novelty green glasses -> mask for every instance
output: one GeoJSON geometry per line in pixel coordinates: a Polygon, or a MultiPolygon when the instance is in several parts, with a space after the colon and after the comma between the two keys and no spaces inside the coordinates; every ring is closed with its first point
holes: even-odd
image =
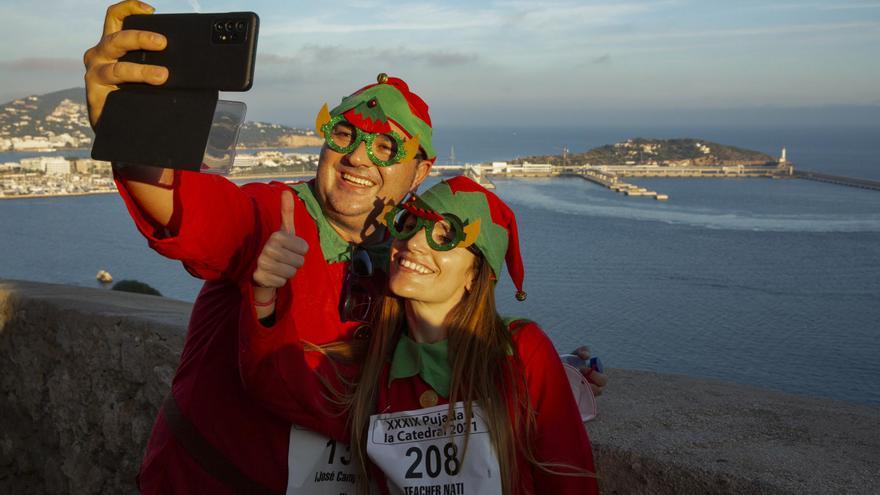
{"type": "MultiPolygon", "coordinates": [[[[408,240],[420,230],[424,229],[427,242],[431,249],[438,251],[448,251],[458,246],[468,237],[465,224],[455,215],[450,213],[435,215],[442,217],[442,221],[417,216],[402,206],[395,206],[385,215],[385,222],[392,237],[399,240],[408,240]]],[[[469,246],[473,242],[465,244],[469,246]]]]}
{"type": "Polygon", "coordinates": [[[405,140],[400,134],[393,131],[385,134],[364,132],[346,120],[344,116],[339,115],[322,125],[321,129],[328,147],[335,152],[345,154],[353,152],[363,141],[366,145],[366,151],[369,158],[375,165],[382,167],[390,166],[400,162],[407,153],[404,146],[405,140]]]}

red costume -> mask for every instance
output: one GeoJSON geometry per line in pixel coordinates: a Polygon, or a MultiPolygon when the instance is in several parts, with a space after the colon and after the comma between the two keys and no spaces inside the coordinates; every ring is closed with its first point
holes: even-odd
{"type": "MultiPolygon", "coordinates": [[[[299,328],[290,318],[290,314],[281,312],[277,323],[269,329],[261,325],[251,311],[251,319],[243,311],[241,334],[242,375],[251,393],[267,403],[277,413],[298,424],[327,435],[340,442],[350,441],[346,415],[340,415],[328,397],[327,389],[318,374],[335,387],[340,387],[340,375],[347,380],[357,375],[358,367],[331,363],[329,358],[318,352],[306,352],[297,339],[299,328]]],[[[515,355],[520,356],[515,369],[525,376],[531,406],[535,410],[537,422],[532,444],[534,456],[541,462],[562,463],[590,472],[595,472],[589,441],[556,351],[549,339],[535,323],[518,321],[512,324],[515,355]]],[[[595,478],[553,475],[532,467],[521,453],[518,457],[520,477],[516,493],[590,494],[599,492],[595,478]]],[[[420,399],[426,391],[435,390],[418,375],[389,380],[389,372],[394,363],[386,366],[380,378],[381,388],[377,403],[382,414],[421,409],[420,399]]],[[[390,493],[381,470],[372,470],[382,493],[390,493]]],[[[449,404],[441,394],[436,394],[438,405],[449,404]]]]}
{"type": "MultiPolygon", "coordinates": [[[[243,476],[266,488],[266,492],[283,493],[287,484],[289,422],[272,415],[248,396],[241,382],[238,361],[238,317],[242,301],[238,285],[250,282],[256,258],[267,237],[280,226],[280,193],[290,187],[281,183],[236,185],[221,177],[188,172],[175,172],[175,213],[167,230],[150,223],[132,199],[121,180],[116,183],[135,224],[154,250],[169,258],[180,260],[192,275],[207,280],[194,305],[179,367],[173,380],[172,392],[180,411],[210,446],[239,470],[243,476]]],[[[314,297],[298,297],[290,314],[302,329],[301,337],[317,344],[350,338],[356,325],[341,322],[337,306],[346,265],[347,245],[320,216],[320,210],[307,184],[294,185],[297,234],[311,245],[303,267],[291,283],[294,290],[301,287],[314,297]]],[[[204,459],[195,459],[173,435],[163,410],[157,417],[138,478],[141,493],[156,494],[235,493],[234,489],[204,469],[204,459]]]]}
{"type": "MultiPolygon", "coordinates": [[[[381,363],[375,406],[366,435],[366,451],[374,467],[374,477],[382,493],[501,493],[501,468],[491,440],[490,425],[480,411],[481,400],[474,401],[474,415],[468,419],[461,403],[449,406],[447,400],[452,379],[447,340],[418,344],[404,333],[396,338],[390,363],[381,363]]],[[[512,488],[516,494],[546,493],[563,494],[598,493],[596,478],[584,475],[595,473],[590,445],[564,371],[550,340],[536,324],[522,320],[507,324],[513,338],[508,360],[516,383],[498,384],[505,394],[519,388],[518,377],[523,377],[528,407],[507,394],[507,409],[515,432],[534,458],[532,463],[521,448],[516,447],[517,477],[512,488]],[[534,412],[534,430],[525,430],[516,419],[534,412]]],[[[284,306],[274,308],[277,321],[268,329],[256,316],[255,308],[242,309],[240,335],[242,377],[250,392],[286,418],[342,442],[350,440],[348,412],[339,396],[359,377],[358,362],[343,363],[322,351],[306,351],[304,328],[284,306]]],[[[524,274],[514,213],[497,196],[466,177],[454,177],[433,186],[422,195],[389,210],[385,218],[390,234],[401,244],[424,232],[426,249],[442,250],[476,248],[497,277],[505,260],[521,301],[527,296],[521,288],[524,274]],[[438,242],[430,237],[437,221],[447,221],[447,233],[438,242]],[[408,221],[394,221],[403,210],[408,221]]],[[[329,482],[337,483],[342,471],[318,468],[309,482],[317,490],[329,482]]],[[[282,301],[299,299],[301,292],[287,285],[277,290],[282,301]]],[[[253,300],[251,284],[242,287],[246,299],[253,300]]]]}

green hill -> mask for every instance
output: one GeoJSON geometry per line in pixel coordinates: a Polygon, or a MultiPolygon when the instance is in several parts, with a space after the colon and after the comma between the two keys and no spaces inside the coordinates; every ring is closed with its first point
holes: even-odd
{"type": "Polygon", "coordinates": [[[754,165],[775,164],[776,159],[764,153],[693,138],[675,139],[655,139],[635,138],[618,143],[601,146],[584,152],[569,154],[564,159],[562,155],[546,155],[532,156],[518,159],[514,162],[549,163],[556,165],[563,165],[563,161],[568,165],[715,165],[723,166],[734,165],[754,165]]]}
{"type": "MultiPolygon", "coordinates": [[[[50,138],[64,134],[68,134],[76,141],[88,146],[94,136],[88,121],[84,88],[72,88],[41,95],[31,95],[0,104],[0,139],[35,137],[43,137],[50,138]]],[[[247,121],[240,132],[239,146],[248,148],[259,147],[286,147],[321,146],[323,140],[314,135],[313,131],[290,127],[279,124],[247,121]]]]}

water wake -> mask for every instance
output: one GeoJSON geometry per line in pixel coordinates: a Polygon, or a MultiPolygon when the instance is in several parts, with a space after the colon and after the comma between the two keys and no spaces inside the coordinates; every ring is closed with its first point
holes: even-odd
{"type": "Polygon", "coordinates": [[[719,230],[784,232],[880,232],[880,214],[869,213],[851,214],[796,214],[792,215],[731,212],[719,209],[705,208],[695,208],[685,209],[667,204],[660,208],[652,202],[647,206],[644,199],[636,199],[628,204],[622,204],[614,199],[597,198],[584,194],[578,202],[546,193],[539,187],[517,185],[510,194],[504,194],[505,200],[514,205],[519,204],[529,207],[535,207],[559,213],[580,216],[600,217],[659,222],[719,230]]]}

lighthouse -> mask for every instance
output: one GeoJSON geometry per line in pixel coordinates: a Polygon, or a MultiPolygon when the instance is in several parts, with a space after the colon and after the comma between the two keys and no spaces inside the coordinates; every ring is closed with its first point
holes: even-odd
{"type": "Polygon", "coordinates": [[[784,146],[781,151],[781,154],[779,160],[779,164],[784,164],[787,162],[786,153],[786,149],[784,146]]]}

